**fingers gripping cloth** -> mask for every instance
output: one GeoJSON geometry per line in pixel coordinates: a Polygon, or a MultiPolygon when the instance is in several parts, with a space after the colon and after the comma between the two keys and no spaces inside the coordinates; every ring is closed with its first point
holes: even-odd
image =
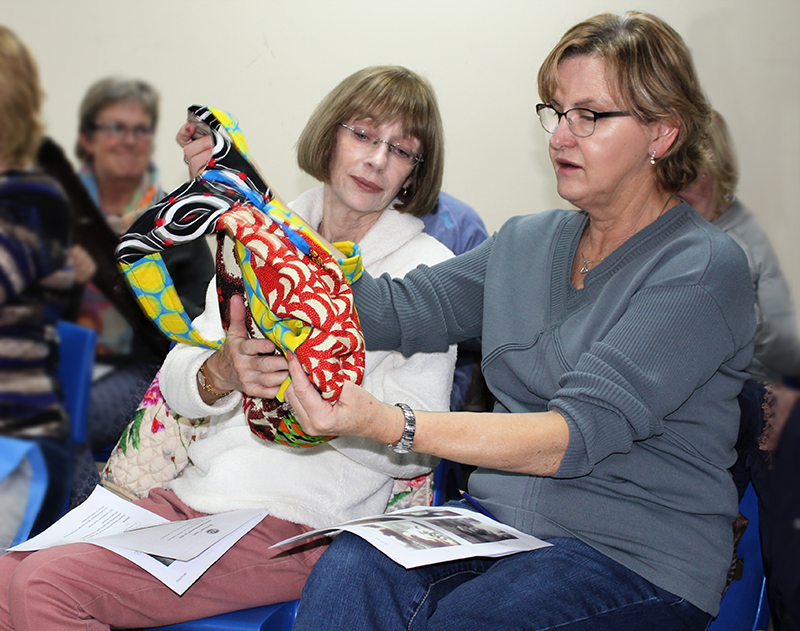
{"type": "MultiPolygon", "coordinates": [[[[161,255],[166,248],[216,233],[217,288],[224,329],[230,325],[229,301],[234,294],[244,295],[247,327],[251,337],[270,339],[281,351],[294,353],[325,400],[337,401],[345,381],[360,383],[364,372],[364,343],[349,285],[363,272],[358,246],[350,242],[335,245],[345,258],[335,259],[327,245],[304,221],[280,202],[249,160],[246,144],[240,130],[227,113],[209,107],[193,106],[188,110],[214,139],[213,156],[204,174],[181,186],[144,213],[122,238],[116,252],[119,264],[142,309],[171,340],[217,350],[225,339],[209,340],[194,328],[182,305],[161,255]]],[[[293,446],[312,446],[331,438],[305,435],[283,397],[290,381],[287,377],[274,400],[244,396],[244,410],[252,431],[262,438],[293,446]]]]}

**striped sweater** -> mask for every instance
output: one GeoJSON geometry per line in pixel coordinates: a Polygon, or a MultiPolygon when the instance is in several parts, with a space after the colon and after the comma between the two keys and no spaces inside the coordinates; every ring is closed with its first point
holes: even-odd
{"type": "Polygon", "coordinates": [[[58,383],[55,378],[58,363],[56,323],[68,299],[73,282],[72,272],[67,265],[71,233],[69,207],[59,186],[48,177],[32,171],[8,171],[0,174],[0,434],[14,436],[63,436],[68,429],[68,418],[62,406],[58,383]]]}

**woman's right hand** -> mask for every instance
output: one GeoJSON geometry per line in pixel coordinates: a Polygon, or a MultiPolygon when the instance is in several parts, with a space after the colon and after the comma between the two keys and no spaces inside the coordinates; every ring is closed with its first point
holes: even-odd
{"type": "MultiPolygon", "coordinates": [[[[288,365],[286,359],[280,354],[275,355],[276,347],[270,340],[250,338],[245,321],[246,313],[242,295],[233,295],[230,302],[230,324],[223,346],[204,363],[204,371],[208,384],[217,391],[237,390],[252,397],[275,398],[279,388],[288,375],[288,365]]],[[[207,403],[213,403],[214,396],[199,388],[200,394],[207,403]]]]}
{"type": "Polygon", "coordinates": [[[195,123],[190,122],[186,122],[179,130],[176,136],[176,141],[184,149],[184,161],[189,167],[190,176],[194,178],[204,171],[213,155],[214,142],[211,135],[205,135],[193,140],[196,129],[195,123]]]}

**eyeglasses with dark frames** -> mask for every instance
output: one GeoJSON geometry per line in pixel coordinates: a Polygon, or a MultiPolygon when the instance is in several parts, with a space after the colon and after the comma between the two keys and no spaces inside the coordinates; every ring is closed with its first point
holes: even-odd
{"type": "Polygon", "coordinates": [[[562,118],[566,117],[569,129],[576,137],[587,137],[592,135],[595,130],[597,119],[631,116],[630,112],[620,111],[599,112],[586,108],[572,108],[564,112],[557,111],[551,104],[538,103],[535,108],[543,129],[551,134],[555,132],[562,118]]]}
{"type": "Polygon", "coordinates": [[[382,139],[360,126],[351,126],[341,122],[341,126],[351,133],[347,136],[356,143],[366,148],[372,146],[376,146],[380,143],[386,144],[390,155],[402,163],[413,167],[416,163],[425,161],[409,147],[401,143],[392,143],[382,139]]]}

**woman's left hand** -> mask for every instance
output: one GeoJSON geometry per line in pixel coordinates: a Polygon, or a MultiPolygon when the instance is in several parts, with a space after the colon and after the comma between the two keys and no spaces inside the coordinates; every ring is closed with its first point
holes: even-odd
{"type": "Polygon", "coordinates": [[[286,399],[293,407],[295,417],[307,434],[315,436],[346,435],[360,436],[380,442],[390,443],[395,441],[403,434],[404,418],[401,409],[381,402],[365,390],[351,382],[345,382],[342,392],[338,401],[332,404],[324,400],[309,379],[296,356],[290,355],[288,359],[291,384],[286,393],[286,399]]]}

